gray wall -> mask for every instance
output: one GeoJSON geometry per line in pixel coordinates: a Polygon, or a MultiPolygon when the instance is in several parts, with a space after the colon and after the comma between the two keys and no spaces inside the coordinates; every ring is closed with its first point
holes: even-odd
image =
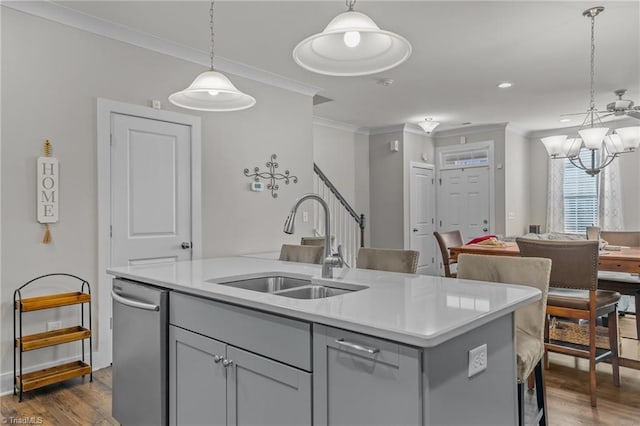
{"type": "Polygon", "coordinates": [[[404,206],[403,185],[403,160],[404,153],[403,134],[401,130],[393,133],[371,135],[369,139],[370,187],[370,198],[371,218],[370,222],[371,236],[371,242],[370,247],[391,248],[402,249],[404,245],[403,228],[404,206]],[[389,141],[399,140],[399,152],[391,152],[389,148],[389,141]]]}
{"type": "MultiPolygon", "coordinates": [[[[168,110],[168,94],[186,87],[203,68],[199,66],[88,33],[2,7],[2,14],[2,205],[1,346],[2,372],[11,371],[12,293],[19,285],[39,275],[56,271],[73,273],[89,279],[97,295],[97,251],[96,100],[100,97],[146,106],[151,99],[160,99],[168,110]],[[60,221],[52,226],[53,244],[42,245],[43,226],[35,221],[35,159],[42,154],[42,141],[48,137],[53,145],[53,155],[60,160],[60,221]]],[[[203,127],[202,158],[203,253],[205,257],[274,250],[286,241],[297,241],[306,228],[300,223],[297,235],[289,237],[282,233],[282,224],[296,197],[312,190],[312,103],[309,97],[233,76],[229,76],[239,88],[256,97],[258,105],[247,111],[227,113],[201,113],[203,127]],[[250,180],[241,173],[245,167],[263,166],[273,152],[279,155],[280,169],[288,169],[300,179],[298,184],[282,185],[276,200],[267,192],[251,193],[248,188],[250,180]]],[[[79,352],[78,345],[65,345],[32,352],[25,359],[26,366],[66,357],[79,352]]],[[[32,313],[27,319],[26,332],[44,331],[46,321],[61,319],[66,327],[75,319],[61,310],[32,313]]],[[[96,331],[99,306],[94,303],[94,326],[96,331]]]]}
{"type": "Polygon", "coordinates": [[[398,126],[398,131],[391,131],[380,134],[372,134],[369,138],[371,229],[371,247],[403,249],[410,246],[409,214],[410,210],[409,188],[410,168],[410,162],[414,161],[423,162],[422,155],[426,154],[429,159],[434,157],[434,146],[432,138],[425,134],[421,135],[406,129],[407,125],[398,126]],[[399,152],[391,152],[389,142],[398,140],[399,152]]]}

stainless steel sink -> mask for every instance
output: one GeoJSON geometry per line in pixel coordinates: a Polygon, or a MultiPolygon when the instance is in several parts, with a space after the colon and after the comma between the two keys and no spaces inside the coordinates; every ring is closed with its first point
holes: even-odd
{"type": "Polygon", "coordinates": [[[267,276],[263,277],[227,282],[221,282],[216,284],[262,292],[273,293],[283,290],[304,286],[311,285],[311,281],[307,280],[281,276],[267,276]]]}
{"type": "Polygon", "coordinates": [[[332,287],[312,284],[311,280],[284,276],[280,275],[271,275],[267,276],[231,281],[221,282],[214,280],[208,281],[216,284],[271,294],[298,299],[320,299],[352,292],[366,288],[365,286],[343,283],[345,288],[332,287]]]}
{"type": "Polygon", "coordinates": [[[325,298],[337,295],[348,293],[353,290],[340,289],[322,286],[312,285],[313,286],[308,286],[278,293],[278,295],[292,298],[301,299],[314,299],[325,298]]]}

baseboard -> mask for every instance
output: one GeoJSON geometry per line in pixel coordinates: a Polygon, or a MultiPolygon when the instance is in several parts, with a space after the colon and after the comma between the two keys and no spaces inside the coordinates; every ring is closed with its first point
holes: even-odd
{"type": "MultiPolygon", "coordinates": [[[[0,374],[0,396],[7,395],[13,393],[13,370],[0,374]]],[[[72,361],[78,360],[79,355],[74,356],[49,362],[29,367],[24,369],[23,372],[26,373],[37,370],[50,367],[72,361]]],[[[96,355],[97,353],[94,352],[94,356],[93,371],[106,367],[102,365],[98,365],[95,361],[96,355]]]]}

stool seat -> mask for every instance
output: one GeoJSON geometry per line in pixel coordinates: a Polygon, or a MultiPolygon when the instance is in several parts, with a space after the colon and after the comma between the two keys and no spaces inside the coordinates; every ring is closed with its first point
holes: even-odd
{"type": "MultiPolygon", "coordinates": [[[[589,310],[589,290],[584,290],[557,288],[552,287],[549,291],[548,298],[548,304],[553,306],[583,310],[589,310]]],[[[618,292],[606,290],[595,290],[596,302],[596,309],[601,308],[618,302],[621,296],[618,292]]]]}

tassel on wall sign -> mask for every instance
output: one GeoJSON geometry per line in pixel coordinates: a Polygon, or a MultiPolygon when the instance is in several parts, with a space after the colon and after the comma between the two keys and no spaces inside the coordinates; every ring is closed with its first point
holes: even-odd
{"type": "Polygon", "coordinates": [[[44,156],[37,159],[37,189],[36,193],[37,197],[37,221],[45,225],[45,232],[42,242],[45,244],[51,243],[52,238],[49,224],[58,222],[58,204],[59,200],[58,179],[58,159],[51,157],[52,147],[48,139],[43,146],[44,156]]]}

